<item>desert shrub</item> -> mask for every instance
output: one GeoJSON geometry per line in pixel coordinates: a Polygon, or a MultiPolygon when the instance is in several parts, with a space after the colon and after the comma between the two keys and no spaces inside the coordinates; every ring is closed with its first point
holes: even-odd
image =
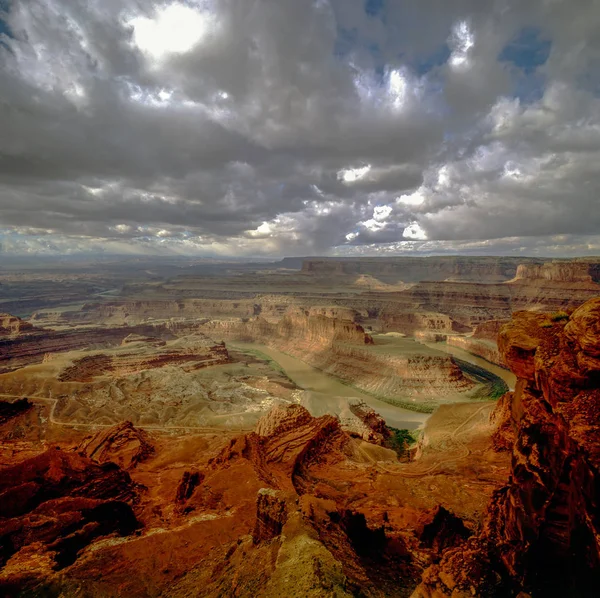
{"type": "Polygon", "coordinates": [[[569,318],[569,316],[566,312],[562,311],[558,311],[550,315],[550,318],[553,322],[557,322],[570,319],[569,318]]]}
{"type": "Polygon", "coordinates": [[[387,448],[394,450],[401,458],[408,456],[411,445],[415,443],[416,439],[413,433],[407,429],[400,429],[388,426],[388,427],[392,433],[385,443],[387,448]]]}

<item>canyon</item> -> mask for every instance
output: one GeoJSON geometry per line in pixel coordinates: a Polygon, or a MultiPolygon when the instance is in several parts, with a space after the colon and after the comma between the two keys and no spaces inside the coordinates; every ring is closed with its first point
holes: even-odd
{"type": "Polygon", "coordinates": [[[593,596],[600,581],[600,552],[597,498],[600,433],[600,259],[434,258],[305,258],[270,264],[180,264],[176,260],[145,264],[103,263],[102,268],[58,269],[55,296],[34,294],[48,282],[48,272],[1,271],[4,312],[0,318],[0,593],[5,595],[168,596],[202,596],[394,596],[412,598],[533,596],[593,596]]]}
{"type": "Polygon", "coordinates": [[[303,361],[359,389],[373,394],[383,400],[400,404],[405,400],[412,400],[416,397],[424,397],[430,402],[437,398],[468,391],[474,387],[474,383],[465,377],[451,356],[429,349],[414,342],[381,335],[375,336],[365,333],[363,327],[349,319],[341,319],[339,309],[332,310],[335,317],[331,317],[330,310],[319,308],[290,308],[277,324],[271,324],[263,319],[212,321],[201,327],[209,334],[238,341],[259,342],[299,358],[303,361]]]}

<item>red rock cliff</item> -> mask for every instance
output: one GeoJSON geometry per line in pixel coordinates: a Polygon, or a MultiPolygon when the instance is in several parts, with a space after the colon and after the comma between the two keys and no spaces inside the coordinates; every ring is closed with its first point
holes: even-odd
{"type": "Polygon", "coordinates": [[[482,532],[459,548],[446,552],[440,564],[429,569],[424,576],[424,582],[414,593],[413,597],[444,596],[515,596],[522,590],[537,596],[596,596],[600,581],[600,398],[600,297],[587,302],[575,311],[568,320],[529,312],[520,312],[500,331],[499,348],[506,362],[519,379],[516,390],[499,403],[495,416],[504,445],[512,446],[512,473],[506,485],[494,493],[482,532]]]}

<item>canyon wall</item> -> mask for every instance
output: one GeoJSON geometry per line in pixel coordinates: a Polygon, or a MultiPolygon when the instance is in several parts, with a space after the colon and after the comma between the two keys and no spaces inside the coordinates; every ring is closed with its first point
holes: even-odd
{"type": "Polygon", "coordinates": [[[455,346],[464,350],[472,354],[483,358],[490,362],[498,365],[502,367],[506,367],[504,360],[498,348],[497,339],[502,326],[508,322],[508,320],[492,320],[487,322],[483,322],[475,327],[472,335],[450,335],[445,338],[448,345],[455,346]]]}
{"type": "Polygon", "coordinates": [[[205,317],[209,314],[231,317],[250,317],[260,313],[260,308],[251,300],[220,300],[198,299],[185,299],[180,301],[176,300],[153,300],[149,301],[129,300],[85,304],[81,309],[61,312],[45,311],[35,312],[29,320],[36,325],[62,325],[101,324],[110,325],[137,324],[156,319],[195,319],[205,317]]]}
{"type": "Polygon", "coordinates": [[[598,275],[600,268],[600,264],[594,262],[574,261],[572,262],[553,262],[541,264],[520,264],[517,270],[514,282],[533,281],[550,281],[564,283],[590,283],[599,281],[598,275]]]}
{"type": "Polygon", "coordinates": [[[450,355],[434,354],[415,343],[413,350],[402,353],[375,344],[372,337],[359,325],[352,321],[328,316],[338,311],[325,311],[321,308],[290,308],[284,317],[275,325],[259,317],[246,322],[235,320],[209,322],[201,328],[212,337],[251,342],[259,342],[294,356],[319,369],[364,390],[390,400],[396,398],[445,396],[469,390],[474,384],[465,377],[450,355]]]}
{"type": "MultiPolygon", "coordinates": [[[[75,595],[179,596],[231,594],[241,596],[351,596],[435,598],[522,598],[526,596],[595,598],[600,581],[600,298],[586,302],[566,318],[522,311],[500,328],[499,347],[504,360],[519,378],[516,390],[495,403],[477,402],[444,405],[428,420],[417,458],[407,463],[385,444],[390,432],[368,411],[360,415],[378,445],[347,434],[331,414],[316,419],[298,404],[277,405],[258,422],[254,432],[197,436],[141,432],[128,423],[87,434],[67,427],[61,451],[41,446],[37,455],[21,459],[25,438],[5,435],[3,441],[17,456],[0,470],[0,592],[75,595]]],[[[337,335],[345,341],[330,345],[330,351],[370,351],[378,347],[365,343],[365,332],[348,320],[342,324],[319,323],[310,343],[321,345],[337,335]]],[[[1,430],[38,408],[21,402],[2,407],[1,430]]],[[[295,326],[310,325],[310,317],[328,317],[304,312],[288,314],[295,326]]],[[[267,332],[273,325],[259,319],[245,322],[267,332]]],[[[480,329],[481,336],[492,335],[496,323],[480,329]]],[[[47,416],[40,425],[53,425],[47,416]]]]}
{"type": "Polygon", "coordinates": [[[444,313],[460,324],[471,327],[486,321],[510,318],[513,312],[525,309],[541,311],[557,311],[571,309],[600,294],[600,285],[593,282],[559,282],[546,280],[526,281],[520,282],[512,282],[497,284],[488,284],[437,282],[422,282],[401,293],[370,294],[373,305],[385,299],[390,303],[385,306],[387,313],[414,311],[431,311],[444,313]]]}
{"type": "Polygon", "coordinates": [[[210,318],[251,318],[259,315],[270,322],[279,321],[290,307],[317,306],[327,309],[352,310],[352,314],[340,315],[382,331],[393,330],[413,335],[418,330],[438,330],[462,332],[484,321],[509,318],[512,312],[524,309],[555,311],[573,308],[600,293],[600,260],[592,258],[560,261],[514,258],[488,258],[438,257],[432,258],[375,258],[345,259],[322,258],[305,260],[302,272],[272,286],[267,276],[262,287],[248,278],[235,284],[230,278],[190,281],[191,288],[166,286],[159,292],[170,299],[102,301],[86,304],[79,310],[36,312],[29,321],[37,326],[118,325],[135,325],[163,320],[174,328],[188,326],[195,321],[210,318]],[[264,287],[273,291],[264,293],[256,290],[264,287]]]}
{"type": "Polygon", "coordinates": [[[320,276],[356,276],[366,274],[382,280],[390,280],[408,282],[453,280],[491,282],[499,282],[509,280],[515,276],[518,265],[524,261],[534,263],[542,263],[542,260],[505,257],[473,257],[450,256],[446,257],[415,257],[371,258],[325,258],[305,259],[302,265],[302,273],[320,276]]]}
{"type": "Polygon", "coordinates": [[[424,331],[444,333],[458,332],[468,330],[469,328],[456,322],[449,316],[443,313],[423,311],[410,311],[404,312],[388,307],[380,311],[378,320],[382,331],[393,331],[400,332],[409,336],[414,336],[417,331],[424,331]]]}
{"type": "Polygon", "coordinates": [[[166,338],[175,338],[164,326],[140,325],[138,326],[120,326],[112,328],[99,327],[79,328],[64,330],[55,330],[32,327],[25,327],[17,334],[7,337],[0,337],[0,372],[7,371],[33,363],[41,362],[47,354],[83,349],[99,349],[119,345],[128,335],[135,334],[144,336],[160,335],[166,338]]]}
{"type": "Polygon", "coordinates": [[[519,379],[515,392],[507,394],[499,403],[493,416],[497,425],[496,444],[512,452],[512,470],[508,483],[493,493],[481,533],[459,548],[448,551],[440,562],[425,573],[424,582],[414,593],[413,597],[511,596],[523,590],[535,596],[595,596],[600,582],[600,523],[598,508],[600,495],[600,297],[589,301],[573,312],[568,321],[529,312],[520,312],[500,331],[499,348],[505,361],[519,379]]]}
{"type": "Polygon", "coordinates": [[[109,353],[101,352],[93,352],[75,360],[59,374],[58,380],[65,381],[89,382],[97,377],[106,376],[116,379],[125,377],[139,372],[172,366],[178,366],[187,372],[230,362],[229,354],[224,344],[216,344],[210,339],[202,335],[194,335],[167,342],[149,338],[130,339],[131,335],[125,339],[123,349],[109,353]]]}
{"type": "Polygon", "coordinates": [[[468,336],[447,336],[445,340],[448,345],[454,346],[502,367],[506,366],[495,342],[468,336]]]}

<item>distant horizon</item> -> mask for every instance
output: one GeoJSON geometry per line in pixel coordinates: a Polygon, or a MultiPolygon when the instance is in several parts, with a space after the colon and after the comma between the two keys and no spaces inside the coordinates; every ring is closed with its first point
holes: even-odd
{"type": "MultiPolygon", "coordinates": [[[[49,262],[63,260],[80,261],[107,261],[117,259],[122,259],[135,261],[154,260],[167,261],[171,260],[212,262],[250,264],[254,262],[265,263],[278,263],[288,260],[373,260],[416,259],[449,258],[474,259],[480,258],[485,259],[503,258],[515,260],[521,259],[547,261],[567,261],[578,260],[589,261],[600,260],[600,255],[584,255],[550,256],[525,254],[521,255],[493,254],[474,254],[454,253],[418,255],[411,254],[383,255],[326,255],[278,256],[225,256],[193,255],[141,254],[113,254],[107,253],[99,254],[82,252],[70,254],[4,254],[0,252],[0,257],[9,260],[28,260],[32,261],[39,260],[49,262]]],[[[3,266],[0,262],[0,271],[3,266]]]]}

